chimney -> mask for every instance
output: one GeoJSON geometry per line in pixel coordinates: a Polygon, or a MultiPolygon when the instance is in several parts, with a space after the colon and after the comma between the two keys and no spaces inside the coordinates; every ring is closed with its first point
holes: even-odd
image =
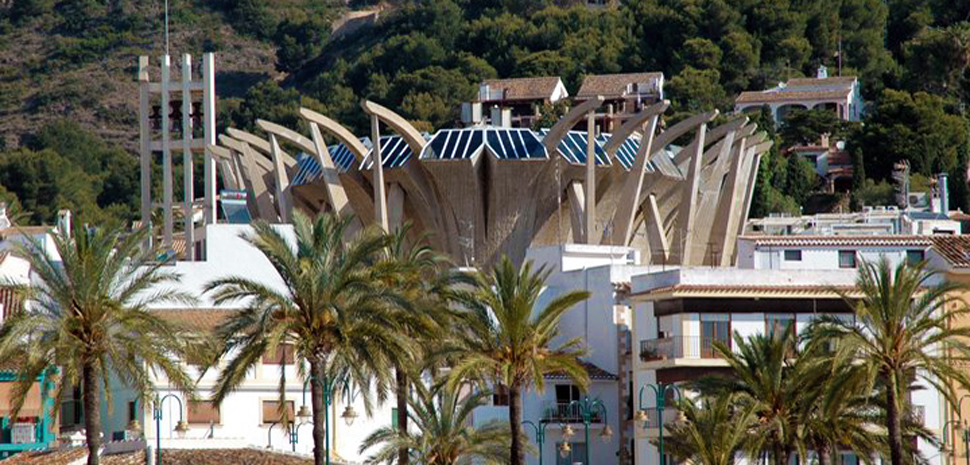
{"type": "Polygon", "coordinates": [[[59,210],[57,216],[57,225],[59,230],[63,231],[65,235],[69,237],[72,231],[71,214],[71,210],[59,210]]]}
{"type": "Polygon", "coordinates": [[[820,135],[820,143],[821,147],[825,148],[829,148],[830,139],[830,135],[828,133],[824,133],[820,135]]]}
{"type": "Polygon", "coordinates": [[[940,173],[937,177],[938,180],[937,185],[938,193],[940,200],[940,213],[948,216],[949,210],[948,183],[948,173],[940,173]]]}
{"type": "Polygon", "coordinates": [[[827,69],[827,67],[823,65],[820,65],[817,71],[817,78],[820,79],[824,79],[828,78],[827,69]]]}
{"type": "Polygon", "coordinates": [[[5,229],[11,227],[12,223],[7,215],[7,204],[4,202],[0,202],[0,229],[5,229]]]}

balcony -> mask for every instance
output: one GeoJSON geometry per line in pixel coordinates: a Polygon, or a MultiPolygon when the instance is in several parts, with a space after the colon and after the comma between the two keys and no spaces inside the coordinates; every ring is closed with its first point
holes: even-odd
{"type": "Polygon", "coordinates": [[[649,362],[679,359],[717,359],[721,358],[714,348],[713,343],[718,340],[728,345],[730,341],[726,338],[721,339],[712,337],[694,336],[672,336],[664,338],[644,340],[640,340],[640,359],[644,362],[649,362]]]}
{"type": "MultiPolygon", "coordinates": [[[[580,410],[580,406],[577,404],[571,405],[568,403],[553,401],[544,401],[543,406],[542,421],[553,423],[582,423],[583,419],[580,410]]],[[[597,410],[593,412],[592,423],[598,423],[602,422],[602,412],[597,410]]]]}

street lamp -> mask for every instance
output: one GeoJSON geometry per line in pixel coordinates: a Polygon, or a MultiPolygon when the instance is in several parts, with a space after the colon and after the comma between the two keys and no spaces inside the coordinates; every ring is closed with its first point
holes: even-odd
{"type": "Polygon", "coordinates": [[[682,395],[677,385],[659,383],[655,385],[648,383],[640,388],[638,395],[638,403],[639,409],[635,415],[635,420],[643,425],[645,429],[647,426],[648,418],[645,406],[643,400],[644,388],[649,387],[654,391],[656,398],[655,403],[658,416],[658,433],[659,443],[660,465],[665,465],[663,426],[663,413],[665,409],[665,396],[668,391],[675,392],[680,399],[682,395]]]}
{"type": "MultiPolygon", "coordinates": [[[[539,450],[538,455],[539,461],[539,465],[542,465],[543,461],[543,445],[545,441],[545,429],[549,423],[547,422],[542,422],[538,425],[530,421],[527,420],[522,422],[523,425],[528,425],[532,427],[534,431],[535,436],[535,440],[539,450]]],[[[570,427],[567,424],[566,427],[570,427]]]]}
{"type": "Polygon", "coordinates": [[[161,430],[160,425],[162,417],[162,410],[165,400],[172,398],[179,404],[179,420],[174,430],[177,434],[179,438],[183,438],[189,429],[188,424],[184,421],[183,412],[183,405],[181,399],[174,394],[170,393],[155,401],[153,415],[156,422],[156,445],[157,453],[156,464],[161,465],[161,448],[160,444],[161,434],[161,430]]]}
{"type": "MultiPolygon", "coordinates": [[[[599,400],[590,400],[587,395],[581,400],[571,401],[568,407],[571,410],[575,405],[585,426],[585,452],[586,456],[584,465],[591,465],[590,456],[591,446],[589,438],[589,428],[597,411],[601,412],[603,419],[604,427],[601,432],[600,437],[604,442],[608,442],[612,438],[613,434],[612,430],[608,423],[607,416],[607,410],[604,404],[599,400]]],[[[567,431],[564,430],[563,436],[568,444],[567,431]]]]}
{"type": "Polygon", "coordinates": [[[948,450],[947,445],[948,439],[947,428],[952,424],[956,425],[956,429],[960,427],[960,422],[959,418],[955,419],[952,419],[945,422],[942,429],[943,441],[942,453],[946,454],[948,453],[952,455],[953,462],[957,461],[956,460],[956,451],[953,447],[952,450],[948,450]]]}
{"type": "MultiPolygon", "coordinates": [[[[330,465],[329,416],[329,408],[332,402],[332,397],[339,385],[349,390],[349,380],[345,377],[328,377],[322,381],[312,376],[305,380],[303,388],[303,405],[300,410],[298,416],[302,418],[307,418],[313,415],[306,406],[306,394],[308,385],[311,381],[315,381],[319,384],[323,391],[324,411],[325,447],[325,461],[326,465],[330,465]]],[[[349,403],[347,407],[341,415],[348,427],[351,426],[358,415],[349,403]]]]}

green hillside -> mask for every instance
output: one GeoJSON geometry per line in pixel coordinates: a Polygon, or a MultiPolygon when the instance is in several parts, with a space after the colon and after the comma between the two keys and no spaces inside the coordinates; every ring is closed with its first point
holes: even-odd
{"type": "MultiPolygon", "coordinates": [[[[667,118],[670,123],[688,114],[714,108],[729,110],[738,91],[767,88],[786,78],[813,75],[819,64],[860,78],[869,107],[865,124],[846,125],[820,114],[798,115],[797,124],[770,129],[782,145],[829,131],[847,139],[859,172],[854,200],[870,203],[888,202],[892,190],[885,182],[893,162],[907,158],[919,175],[966,170],[968,136],[965,110],[970,91],[969,0],[627,0],[614,8],[590,10],[580,5],[542,0],[423,0],[383,4],[378,24],[338,38],[330,37],[330,24],[349,8],[372,8],[371,2],[332,3],[306,0],[172,0],[172,54],[217,52],[220,124],[249,128],[257,116],[298,128],[297,110],[300,105],[318,109],[364,134],[367,126],[357,102],[364,97],[391,107],[427,130],[450,125],[457,117],[458,105],[475,95],[477,82],[490,77],[560,75],[573,94],[586,74],[634,71],[663,71],[667,77],[666,93],[673,103],[667,118]]],[[[15,194],[34,221],[48,221],[62,202],[91,216],[131,220],[137,179],[125,185],[124,163],[87,164],[76,143],[54,147],[44,142],[65,131],[87,133],[100,144],[102,160],[133,149],[137,137],[133,67],[137,54],[162,54],[161,1],[87,0],[0,0],[0,145],[0,182],[9,198],[15,194]],[[22,165],[42,174],[45,149],[64,159],[43,176],[13,185],[2,169],[22,165]],[[89,191],[51,195],[39,192],[61,192],[61,179],[79,179],[77,189],[89,191]],[[108,196],[106,179],[118,180],[108,196]]],[[[787,159],[776,150],[763,162],[754,213],[796,212],[819,182],[804,161],[787,159]]],[[[953,182],[953,205],[967,209],[966,184],[953,182]]]]}

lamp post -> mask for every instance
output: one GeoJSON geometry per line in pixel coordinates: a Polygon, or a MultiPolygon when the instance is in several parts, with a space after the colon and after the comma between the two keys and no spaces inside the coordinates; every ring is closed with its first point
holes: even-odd
{"type": "Polygon", "coordinates": [[[522,422],[523,425],[527,425],[531,426],[534,431],[535,436],[535,440],[537,444],[539,452],[538,451],[539,465],[542,465],[543,461],[543,445],[545,441],[545,429],[549,423],[540,422],[539,426],[531,421],[527,420],[522,422]]]}
{"type": "Polygon", "coordinates": [[[660,465],[665,465],[663,426],[663,413],[665,409],[665,396],[668,391],[676,393],[679,398],[683,397],[676,385],[659,383],[657,385],[648,383],[640,388],[638,395],[638,404],[639,408],[635,415],[635,421],[642,423],[644,428],[647,426],[648,418],[645,406],[643,400],[644,389],[650,387],[654,392],[656,397],[655,404],[658,415],[658,433],[659,443],[660,465]]]}
{"type": "MultiPolygon", "coordinates": [[[[949,425],[954,424],[958,429],[960,425],[960,421],[958,417],[958,419],[952,419],[945,422],[942,429],[943,439],[943,451],[945,455],[947,452],[946,448],[948,439],[947,429],[949,425]]],[[[955,447],[951,453],[954,464],[956,460],[956,452],[955,447]]]]}
{"type": "MultiPolygon", "coordinates": [[[[330,465],[330,452],[329,437],[330,433],[329,424],[329,408],[332,402],[332,397],[338,384],[342,384],[345,389],[349,387],[346,378],[338,379],[337,377],[331,378],[329,377],[323,381],[317,379],[311,376],[305,380],[303,388],[303,404],[297,415],[305,420],[311,416],[311,412],[306,407],[306,392],[310,381],[317,381],[323,390],[324,410],[325,448],[325,461],[326,465],[330,465]]],[[[358,415],[355,411],[352,406],[348,404],[341,416],[344,420],[347,426],[351,426],[358,415]]]]}
{"type": "MultiPolygon", "coordinates": [[[[612,430],[607,421],[607,409],[601,400],[591,400],[587,396],[580,400],[569,402],[568,409],[571,410],[575,405],[584,424],[585,430],[585,454],[586,456],[584,465],[590,465],[590,454],[591,446],[589,438],[589,428],[597,411],[601,412],[603,419],[604,427],[599,437],[605,442],[610,440],[613,434],[612,430]]],[[[568,437],[564,428],[563,438],[568,442],[568,437]]]]}
{"type": "Polygon", "coordinates": [[[178,402],[179,408],[179,420],[174,430],[180,437],[184,437],[189,428],[183,417],[183,405],[181,399],[174,394],[169,393],[157,400],[154,404],[153,416],[156,423],[156,464],[161,465],[162,461],[161,447],[160,443],[161,435],[161,430],[160,426],[162,417],[162,408],[166,400],[171,398],[178,402]]]}

